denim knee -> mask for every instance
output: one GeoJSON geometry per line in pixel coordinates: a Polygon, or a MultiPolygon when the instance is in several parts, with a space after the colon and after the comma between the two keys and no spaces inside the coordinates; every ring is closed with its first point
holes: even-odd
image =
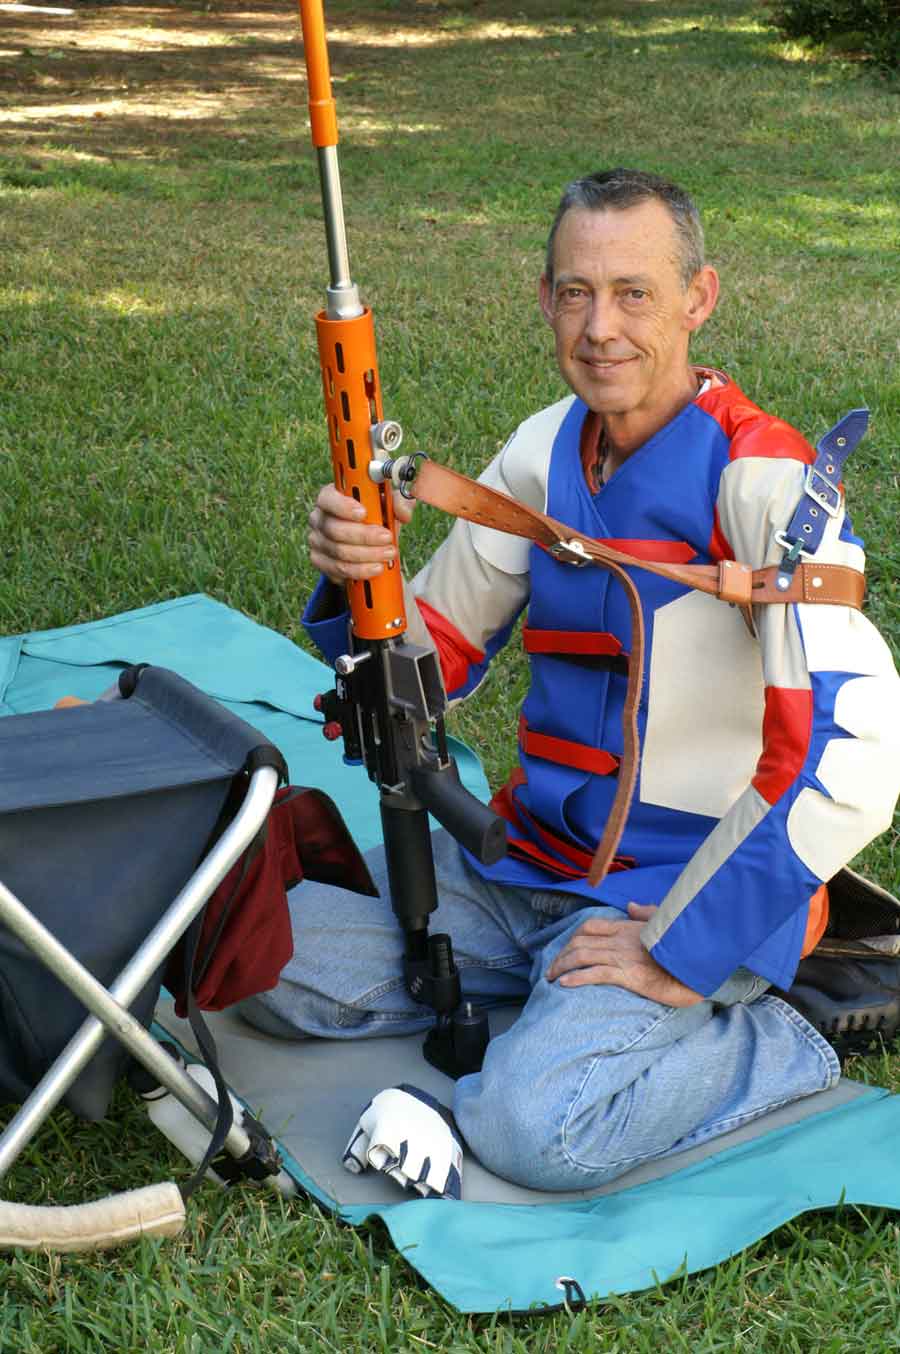
{"type": "Polygon", "coordinates": [[[498,1176],[527,1187],[554,1189],[572,1188],[571,1168],[561,1153],[562,1122],[559,1112],[548,1108],[525,1080],[504,1084],[502,1080],[486,1081],[481,1073],[457,1081],[453,1105],[454,1116],[469,1148],[482,1164],[498,1176]]]}
{"type": "Polygon", "coordinates": [[[281,1038],[302,1038],[309,1036],[342,1039],[374,1038],[390,1035],[403,1035],[425,1030],[433,1020],[433,1014],[426,1008],[417,1005],[408,997],[403,977],[389,979],[364,993],[358,1000],[342,1001],[336,997],[301,984],[282,982],[276,989],[245,1000],[238,1008],[240,1014],[247,1022],[266,1033],[281,1038]]]}

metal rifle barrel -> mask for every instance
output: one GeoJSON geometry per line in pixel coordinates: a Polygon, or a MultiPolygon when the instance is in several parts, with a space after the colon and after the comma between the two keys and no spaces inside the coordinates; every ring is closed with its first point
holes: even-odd
{"type": "Polygon", "coordinates": [[[317,153],[330,273],[328,315],[330,319],[353,318],[363,312],[351,277],[337,152],[338,134],[335,103],[332,92],[322,0],[300,0],[299,6],[308,78],[310,123],[313,143],[317,153]]]}

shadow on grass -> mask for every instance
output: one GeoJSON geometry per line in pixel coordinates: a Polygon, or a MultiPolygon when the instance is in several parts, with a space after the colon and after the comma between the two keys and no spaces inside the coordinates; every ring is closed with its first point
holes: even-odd
{"type": "MultiPolygon", "coordinates": [[[[513,17],[501,0],[476,0],[470,5],[391,3],[361,9],[341,0],[329,8],[331,58],[342,116],[371,145],[430,123],[436,133],[458,124],[471,125],[472,108],[484,107],[495,130],[505,122],[513,132],[518,115],[523,75],[552,101],[561,85],[583,100],[599,82],[622,83],[640,103],[653,79],[677,63],[680,79],[726,77],[737,87],[739,69],[779,72],[787,61],[773,31],[760,28],[740,15],[712,17],[702,4],[681,5],[674,16],[658,3],[609,0],[600,6],[575,4],[549,18],[544,0],[521,0],[513,17]],[[380,125],[367,101],[391,110],[388,126],[380,125]]],[[[0,117],[7,125],[7,140],[23,150],[52,136],[76,153],[101,156],[122,155],[189,164],[223,148],[240,159],[240,141],[272,134],[270,115],[297,107],[297,142],[305,142],[305,80],[296,20],[280,3],[258,0],[250,11],[222,5],[211,12],[178,6],[80,5],[71,19],[7,14],[0,71],[5,87],[0,117]]],[[[808,70],[800,66],[797,79],[808,80],[808,70]]]]}
{"type": "MultiPolygon", "coordinates": [[[[388,0],[362,7],[340,0],[329,6],[332,62],[345,138],[341,153],[358,219],[386,198],[394,220],[445,228],[510,227],[538,239],[561,184],[599,162],[637,163],[686,180],[703,202],[709,221],[728,220],[758,232],[765,248],[806,252],[811,257],[876,260],[884,238],[863,219],[869,200],[891,201],[883,165],[887,122],[876,106],[850,130],[843,104],[829,106],[820,68],[788,63],[773,31],[760,28],[743,7],[680,5],[570,0],[550,15],[543,0],[521,0],[513,15],[501,0],[475,0],[469,5],[388,0]],[[808,187],[805,197],[786,191],[800,158],[808,187]]],[[[207,204],[256,203],[319,219],[318,184],[306,130],[306,91],[296,18],[278,2],[258,0],[250,10],[231,3],[202,11],[179,6],[82,5],[70,20],[13,15],[0,64],[6,87],[0,107],[9,149],[0,166],[0,188],[47,196],[52,211],[58,196],[207,204]]]]}

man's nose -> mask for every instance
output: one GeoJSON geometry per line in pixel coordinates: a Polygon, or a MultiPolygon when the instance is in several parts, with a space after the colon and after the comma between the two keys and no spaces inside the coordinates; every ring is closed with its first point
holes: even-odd
{"type": "Polygon", "coordinates": [[[594,292],[586,321],[584,334],[590,343],[599,345],[618,336],[618,312],[613,298],[594,292]]]}

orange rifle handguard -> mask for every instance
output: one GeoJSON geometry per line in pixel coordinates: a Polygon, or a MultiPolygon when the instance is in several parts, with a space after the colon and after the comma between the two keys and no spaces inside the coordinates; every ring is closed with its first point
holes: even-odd
{"type": "MultiPolygon", "coordinates": [[[[375,484],[367,472],[373,456],[370,441],[371,426],[382,419],[381,393],[378,373],[372,312],[366,307],[359,317],[331,321],[323,311],[317,315],[316,322],[324,394],[336,487],[362,504],[366,510],[366,523],[384,525],[396,537],[391,484],[375,484]]],[[[401,635],[406,627],[402,577],[398,561],[387,562],[382,573],[371,579],[346,584],[354,634],[363,639],[384,639],[401,635]]]]}

